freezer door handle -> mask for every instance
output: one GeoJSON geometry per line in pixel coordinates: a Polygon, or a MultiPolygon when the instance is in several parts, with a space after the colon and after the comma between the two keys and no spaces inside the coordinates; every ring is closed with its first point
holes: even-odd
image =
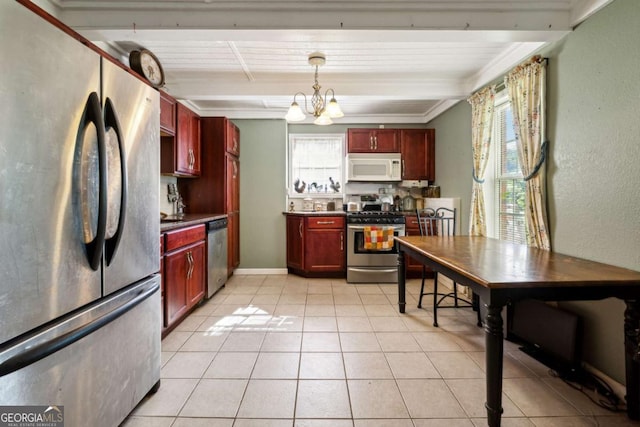
{"type": "Polygon", "coordinates": [[[105,131],[113,130],[117,138],[118,149],[120,165],[120,178],[121,182],[120,191],[119,212],[117,228],[113,236],[109,238],[105,239],[105,255],[107,267],[110,265],[116,253],[122,236],[125,223],[127,199],[128,195],[128,185],[127,164],[125,156],[125,148],[120,125],[119,120],[111,99],[107,98],[104,110],[104,119],[105,131]]]}
{"type": "MultiPolygon", "coordinates": [[[[88,97],[79,127],[76,142],[76,149],[81,151],[83,147],[84,136],[90,123],[96,127],[98,155],[98,208],[97,227],[95,235],[92,240],[85,244],[87,257],[90,267],[96,272],[100,266],[106,231],[107,189],[105,128],[101,113],[102,111],[99,98],[97,92],[92,92],[88,97]]],[[[85,227],[91,227],[86,221],[82,221],[85,227]]]]}
{"type": "Polygon", "coordinates": [[[159,281],[153,281],[150,285],[143,288],[134,293],[131,297],[116,308],[101,316],[91,321],[68,332],[28,348],[24,351],[0,363],[0,377],[10,374],[34,363],[78,341],[84,337],[103,327],[128,312],[159,290],[159,281]]]}

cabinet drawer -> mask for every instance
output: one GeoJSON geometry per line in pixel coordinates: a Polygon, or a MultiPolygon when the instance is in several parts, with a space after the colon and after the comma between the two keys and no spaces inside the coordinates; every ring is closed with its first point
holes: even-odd
{"type": "Polygon", "coordinates": [[[413,228],[419,230],[419,224],[417,218],[417,216],[406,216],[405,221],[406,221],[405,226],[407,228],[413,228]]]}
{"type": "Polygon", "coordinates": [[[344,217],[338,216],[319,216],[317,217],[312,217],[308,218],[307,226],[311,229],[340,229],[344,228],[344,217]]]}
{"type": "Polygon", "coordinates": [[[167,252],[198,241],[200,240],[204,240],[205,236],[205,225],[203,224],[193,226],[171,231],[165,233],[165,247],[167,252]]]}

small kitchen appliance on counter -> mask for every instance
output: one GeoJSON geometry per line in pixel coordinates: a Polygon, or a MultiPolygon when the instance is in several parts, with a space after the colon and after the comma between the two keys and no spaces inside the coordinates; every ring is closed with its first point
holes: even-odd
{"type": "Polygon", "coordinates": [[[406,212],[414,212],[416,209],[416,201],[411,195],[407,194],[403,199],[402,197],[402,210],[406,212]]]}

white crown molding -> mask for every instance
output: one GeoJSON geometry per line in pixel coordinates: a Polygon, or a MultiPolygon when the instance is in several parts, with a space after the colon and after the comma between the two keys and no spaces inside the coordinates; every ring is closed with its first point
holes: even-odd
{"type": "Polygon", "coordinates": [[[425,113],[423,120],[424,123],[428,123],[430,121],[434,119],[447,110],[458,103],[461,99],[447,99],[440,101],[434,106],[425,113]]]}
{"type": "Polygon", "coordinates": [[[570,23],[572,27],[574,27],[582,22],[599,10],[613,1],[614,0],[584,0],[580,2],[575,2],[575,4],[571,11],[570,19],[570,23]]]}

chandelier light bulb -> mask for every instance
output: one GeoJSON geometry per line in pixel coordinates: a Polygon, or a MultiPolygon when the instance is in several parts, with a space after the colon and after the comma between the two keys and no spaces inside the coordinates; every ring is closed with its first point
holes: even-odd
{"type": "Polygon", "coordinates": [[[289,122],[296,122],[304,120],[306,116],[301,108],[298,104],[298,103],[294,101],[291,105],[285,117],[285,119],[289,122]]]}
{"type": "Polygon", "coordinates": [[[334,118],[339,118],[344,117],[344,113],[342,111],[335,98],[336,97],[332,97],[326,108],[327,114],[328,112],[329,117],[334,118]]]}
{"type": "Polygon", "coordinates": [[[319,125],[329,125],[333,123],[330,116],[326,110],[325,110],[314,120],[314,124],[319,125]]]}

